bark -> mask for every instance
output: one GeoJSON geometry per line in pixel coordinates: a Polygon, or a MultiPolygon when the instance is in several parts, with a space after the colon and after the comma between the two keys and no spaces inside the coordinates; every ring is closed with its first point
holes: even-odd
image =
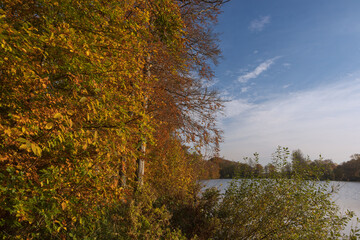
{"type": "MultiPolygon", "coordinates": [[[[139,187],[143,186],[143,181],[145,170],[145,162],[143,158],[144,157],[139,157],[137,161],[137,170],[136,174],[138,185],[139,187]]],[[[146,64],[144,69],[145,77],[149,79],[151,77],[151,73],[150,68],[151,67],[150,62],[150,54],[149,54],[146,59],[146,64]]],[[[146,152],[146,140],[142,140],[140,148],[140,150],[142,154],[140,155],[144,156],[146,152]]],[[[145,94],[144,105],[144,111],[148,110],[147,109],[147,102],[148,100],[146,95],[145,94]]]]}

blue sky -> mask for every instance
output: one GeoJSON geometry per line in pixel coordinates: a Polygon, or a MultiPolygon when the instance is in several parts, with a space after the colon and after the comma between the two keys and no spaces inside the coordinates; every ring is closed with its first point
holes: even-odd
{"type": "Polygon", "coordinates": [[[260,154],[261,163],[268,163],[272,154],[279,145],[293,150],[300,149],[312,159],[316,159],[320,154],[326,159],[339,163],[350,160],[349,156],[360,151],[360,1],[356,0],[272,0],[233,0],[224,6],[215,31],[220,33],[220,46],[223,58],[215,70],[216,77],[213,87],[220,91],[222,98],[227,99],[225,115],[219,118],[220,127],[224,130],[224,141],[221,146],[220,155],[231,160],[239,160],[256,152],[260,154]]]}

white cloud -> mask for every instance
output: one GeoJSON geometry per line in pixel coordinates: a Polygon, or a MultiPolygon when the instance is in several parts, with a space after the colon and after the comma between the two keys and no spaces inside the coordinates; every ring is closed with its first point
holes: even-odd
{"type": "Polygon", "coordinates": [[[349,156],[360,151],[360,126],[359,122],[360,116],[360,79],[353,79],[307,91],[289,94],[260,104],[252,104],[245,100],[239,99],[227,104],[227,118],[223,119],[223,124],[225,141],[221,148],[221,154],[231,160],[240,160],[246,156],[251,156],[255,152],[259,152],[262,163],[267,163],[278,145],[288,147],[293,150],[300,149],[314,160],[321,153],[323,157],[332,159],[338,163],[349,160],[349,156]]]}
{"type": "Polygon", "coordinates": [[[263,72],[267,70],[279,57],[275,57],[275,58],[270,59],[263,62],[259,65],[252,71],[247,73],[240,76],[239,76],[237,80],[241,83],[245,83],[249,80],[257,77],[263,72]]]}
{"type": "Polygon", "coordinates": [[[291,84],[286,84],[285,86],[284,84],[282,88],[285,89],[291,86],[291,84]]]}
{"type": "Polygon", "coordinates": [[[244,93],[248,91],[249,89],[249,87],[242,87],[241,89],[241,93],[244,93]]]}
{"type": "Polygon", "coordinates": [[[237,99],[225,103],[225,117],[228,118],[232,118],[238,116],[243,113],[247,111],[252,108],[253,108],[254,105],[250,103],[246,100],[241,99],[237,99]]]}
{"type": "Polygon", "coordinates": [[[225,101],[231,101],[235,99],[235,96],[234,98],[233,94],[230,93],[228,89],[223,89],[219,92],[219,96],[220,95],[222,100],[225,101]]]}
{"type": "Polygon", "coordinates": [[[226,70],[225,72],[225,76],[234,76],[234,75],[233,71],[229,70],[226,70]]]}
{"type": "Polygon", "coordinates": [[[290,67],[292,65],[289,63],[283,63],[283,66],[286,67],[290,67]]]}
{"type": "Polygon", "coordinates": [[[271,19],[271,17],[269,16],[261,16],[263,17],[259,17],[259,18],[252,21],[251,22],[249,26],[249,28],[252,32],[253,31],[259,32],[263,30],[266,24],[270,23],[271,19]]]}

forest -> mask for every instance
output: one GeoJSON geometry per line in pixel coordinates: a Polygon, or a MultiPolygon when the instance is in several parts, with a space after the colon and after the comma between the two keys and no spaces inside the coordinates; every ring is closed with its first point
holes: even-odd
{"type": "Polygon", "coordinates": [[[324,181],[324,180],[343,181],[360,181],[360,154],[354,154],[350,156],[350,160],[339,164],[334,163],[331,159],[320,159],[312,160],[307,156],[304,155],[301,150],[296,150],[291,153],[290,160],[278,170],[271,162],[264,166],[257,161],[251,158],[246,158],[241,162],[230,161],[220,157],[214,157],[208,160],[205,164],[206,171],[203,170],[202,179],[217,179],[246,178],[252,177],[263,178],[267,178],[274,171],[279,171],[283,176],[291,178],[295,174],[301,173],[305,178],[310,179],[324,181]]]}
{"type": "Polygon", "coordinates": [[[341,216],[325,189],[319,189],[298,175],[293,176],[294,181],[286,182],[282,176],[274,174],[277,182],[254,182],[239,189],[234,185],[224,197],[214,189],[201,194],[198,180],[209,174],[215,178],[217,166],[203,159],[201,152],[204,148],[213,150],[215,156],[221,140],[221,131],[216,124],[216,118],[223,110],[223,101],[217,92],[206,87],[213,79],[212,67],[220,58],[217,35],[212,29],[226,0],[61,0],[1,0],[0,5],[0,227],[0,239],[272,239],[335,239],[343,236],[341,230],[352,215],[341,216]],[[242,195],[250,192],[260,205],[236,204],[238,200],[247,200],[242,195]],[[301,194],[287,194],[286,188],[301,192],[301,194]],[[237,212],[246,214],[240,218],[236,216],[237,212]],[[251,215],[257,220],[248,222],[251,215]],[[254,208],[243,211],[245,206],[254,208]]]}

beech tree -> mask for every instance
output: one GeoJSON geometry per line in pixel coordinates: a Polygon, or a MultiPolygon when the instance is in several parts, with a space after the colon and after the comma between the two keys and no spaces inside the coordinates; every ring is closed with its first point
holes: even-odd
{"type": "Polygon", "coordinates": [[[4,236],[21,236],[25,238],[40,236],[47,238],[56,237],[65,238],[69,232],[91,232],[95,226],[94,221],[100,217],[106,208],[120,201],[126,201],[133,189],[138,159],[151,160],[138,148],[145,143],[155,150],[157,142],[169,139],[183,139],[196,145],[217,143],[220,135],[215,125],[214,113],[221,108],[221,102],[215,92],[208,91],[202,84],[203,78],[210,79],[212,75],[207,60],[216,58],[218,53],[213,36],[206,26],[215,20],[221,1],[199,1],[147,0],[113,1],[89,0],[76,1],[35,0],[5,0],[0,3],[0,142],[0,199],[1,231],[4,236]],[[125,169],[129,187],[125,188],[118,184],[125,169]]]}
{"type": "MultiPolygon", "coordinates": [[[[158,13],[161,6],[154,4],[149,4],[154,17],[150,19],[149,28],[154,38],[150,43],[147,72],[153,81],[151,90],[147,92],[146,109],[156,124],[155,130],[156,134],[155,143],[157,147],[148,146],[147,155],[153,151],[161,155],[159,146],[168,145],[179,141],[183,144],[190,143],[198,150],[205,146],[210,146],[217,151],[221,131],[215,125],[216,113],[222,109],[222,102],[215,91],[208,90],[205,86],[204,81],[210,81],[213,76],[209,61],[216,61],[219,56],[219,51],[216,42],[216,37],[210,30],[210,25],[216,22],[216,16],[219,12],[220,5],[227,1],[216,1],[212,2],[200,1],[191,1],[186,3],[179,1],[177,10],[183,24],[180,32],[176,26],[177,25],[158,13]],[[175,36],[182,40],[181,44],[174,44],[174,40],[168,41],[175,36]],[[198,43],[194,44],[195,38],[198,43]]],[[[147,160],[151,161],[148,156],[144,156],[147,160]]],[[[143,166],[140,160],[138,166],[143,166]]],[[[174,174],[180,177],[184,174],[174,174]]],[[[164,150],[165,156],[168,151],[164,150]]],[[[150,163],[151,167],[156,167],[150,163]]]]}
{"type": "MultiPolygon", "coordinates": [[[[123,155],[136,159],[142,154],[138,150],[138,142],[145,138],[151,141],[153,125],[149,114],[145,111],[144,96],[148,94],[151,81],[144,73],[151,35],[148,28],[151,14],[146,1],[109,1],[105,3],[101,1],[3,1],[1,8],[1,88],[1,181],[2,217],[2,230],[8,234],[27,234],[16,232],[21,229],[27,232],[37,233],[36,225],[43,224],[51,235],[61,235],[69,228],[73,228],[99,216],[102,207],[124,198],[124,189],[116,187],[116,181],[119,165],[123,155]],[[23,228],[12,228],[16,222],[23,224],[23,228]]],[[[132,159],[128,164],[131,170],[136,168],[135,163],[132,159]]]]}

